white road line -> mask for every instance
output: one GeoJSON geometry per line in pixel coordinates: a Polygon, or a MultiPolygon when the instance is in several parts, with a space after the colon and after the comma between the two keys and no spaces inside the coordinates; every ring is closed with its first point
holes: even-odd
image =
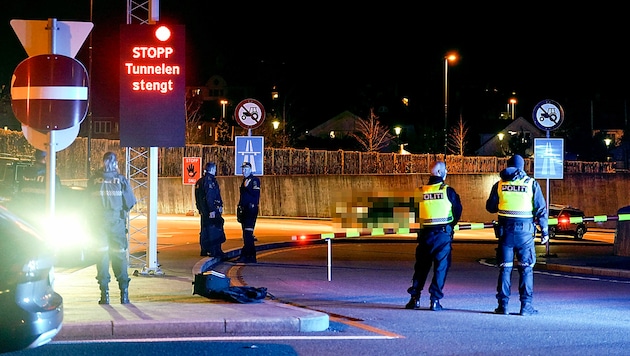
{"type": "Polygon", "coordinates": [[[69,340],[57,341],[53,340],[50,344],[81,344],[104,343],[139,343],[156,342],[156,340],[160,342],[202,341],[248,341],[252,340],[263,341],[292,340],[373,340],[396,339],[399,337],[385,336],[224,336],[226,337],[217,336],[215,337],[190,337],[146,338],[114,339],[90,340],[69,340]]]}

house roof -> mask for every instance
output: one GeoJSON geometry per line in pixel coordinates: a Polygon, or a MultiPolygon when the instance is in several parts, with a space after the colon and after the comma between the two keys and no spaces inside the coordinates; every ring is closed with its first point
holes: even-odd
{"type": "MultiPolygon", "coordinates": [[[[522,116],[510,121],[503,127],[499,126],[499,129],[494,132],[480,134],[482,138],[482,143],[480,147],[476,152],[477,155],[493,156],[500,152],[504,151],[501,146],[501,142],[498,138],[498,133],[511,134],[515,135],[521,132],[529,132],[531,136],[531,139],[536,138],[544,137],[547,135],[530,121],[525,119],[522,116]]],[[[532,152],[533,154],[533,147],[532,152]]]]}
{"type": "Polygon", "coordinates": [[[334,131],[339,137],[344,136],[356,131],[356,121],[361,118],[354,114],[349,111],[345,111],[341,113],[319,125],[309,130],[308,135],[316,137],[329,137],[331,131],[334,131]]]}

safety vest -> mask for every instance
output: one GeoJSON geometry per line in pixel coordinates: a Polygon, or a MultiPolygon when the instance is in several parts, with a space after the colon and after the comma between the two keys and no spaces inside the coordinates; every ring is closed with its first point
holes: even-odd
{"type": "Polygon", "coordinates": [[[525,177],[523,178],[511,181],[500,181],[498,185],[498,194],[499,198],[498,211],[498,215],[501,216],[513,218],[533,218],[533,184],[534,180],[529,177],[525,177]]]}
{"type": "Polygon", "coordinates": [[[452,205],[447,196],[447,185],[443,183],[438,183],[431,185],[426,185],[421,188],[422,198],[420,201],[420,221],[422,225],[442,225],[447,224],[453,221],[452,209],[452,205]]]}

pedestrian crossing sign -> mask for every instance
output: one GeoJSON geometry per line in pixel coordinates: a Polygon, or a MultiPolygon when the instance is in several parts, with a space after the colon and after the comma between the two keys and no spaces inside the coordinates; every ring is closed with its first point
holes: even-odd
{"type": "Polygon", "coordinates": [[[564,163],[564,139],[560,138],[534,138],[534,178],[539,179],[563,179],[564,163]]]}
{"type": "Polygon", "coordinates": [[[242,175],[242,171],[241,167],[243,163],[247,162],[251,163],[253,176],[262,176],[264,171],[264,136],[235,136],[235,175],[242,175]]]}

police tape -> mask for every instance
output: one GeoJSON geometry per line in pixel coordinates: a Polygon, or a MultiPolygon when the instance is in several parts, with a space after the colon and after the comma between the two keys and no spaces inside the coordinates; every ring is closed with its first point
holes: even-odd
{"type": "MultiPolygon", "coordinates": [[[[415,228],[367,228],[363,229],[349,228],[342,232],[337,232],[306,235],[292,235],[292,240],[330,239],[339,238],[346,238],[391,235],[402,235],[407,234],[416,233],[421,229],[415,228]]],[[[575,224],[587,222],[593,222],[600,223],[610,221],[630,221],[630,214],[621,214],[614,216],[598,215],[590,217],[571,217],[562,223],[567,223],[575,224]]],[[[466,230],[478,230],[494,227],[494,222],[488,223],[459,223],[454,228],[455,231],[466,230]]],[[[556,218],[548,218],[548,225],[558,225],[558,219],[556,218]]]]}

